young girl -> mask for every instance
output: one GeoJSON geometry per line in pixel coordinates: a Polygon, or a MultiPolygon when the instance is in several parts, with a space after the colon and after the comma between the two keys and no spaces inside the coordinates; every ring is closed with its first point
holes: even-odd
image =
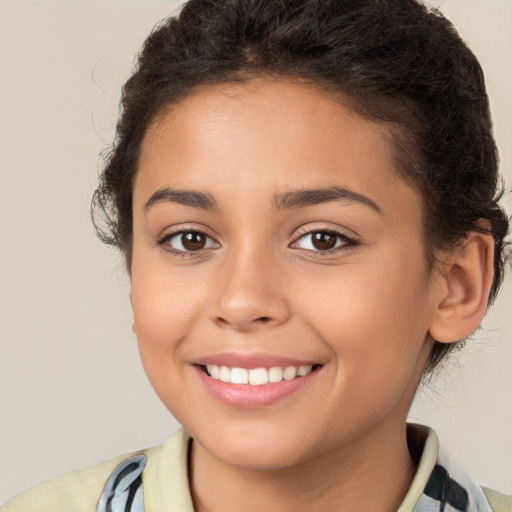
{"type": "Polygon", "coordinates": [[[130,276],[134,327],[144,368],[158,396],[184,427],[160,446],[125,455],[37,486],[7,503],[2,511],[157,511],[181,512],[373,510],[406,512],[512,510],[510,498],[474,484],[441,450],[434,431],[405,421],[417,387],[459,343],[478,327],[502,280],[508,219],[499,205],[497,158],[481,67],[446,19],[414,0],[232,0],[218,1],[190,0],[178,15],[159,26],[146,41],[135,73],[125,85],[116,140],[93,202],[99,237],[123,251],[130,276]]]}

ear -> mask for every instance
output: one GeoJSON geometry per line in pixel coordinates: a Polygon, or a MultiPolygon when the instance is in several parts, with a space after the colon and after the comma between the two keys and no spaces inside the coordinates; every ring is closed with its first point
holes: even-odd
{"type": "Polygon", "coordinates": [[[444,343],[455,342],[468,336],[480,325],[487,307],[488,298],[494,275],[494,240],[491,235],[471,232],[449,255],[439,271],[440,291],[429,331],[434,340],[444,343]]]}

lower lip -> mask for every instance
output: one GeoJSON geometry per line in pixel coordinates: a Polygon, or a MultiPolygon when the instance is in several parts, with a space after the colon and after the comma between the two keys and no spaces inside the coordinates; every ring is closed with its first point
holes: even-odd
{"type": "Polygon", "coordinates": [[[262,385],[243,385],[228,383],[214,379],[207,375],[201,367],[195,365],[196,372],[208,391],[217,399],[226,404],[237,408],[246,409],[255,409],[265,407],[277,402],[282,399],[305,387],[311,379],[320,370],[316,370],[304,376],[290,380],[283,380],[279,382],[262,385]]]}

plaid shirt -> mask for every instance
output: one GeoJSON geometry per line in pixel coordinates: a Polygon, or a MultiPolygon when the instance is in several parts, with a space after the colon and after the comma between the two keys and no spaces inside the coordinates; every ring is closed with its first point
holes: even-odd
{"type": "MultiPolygon", "coordinates": [[[[397,512],[493,512],[481,488],[476,484],[440,450],[437,435],[430,428],[414,424],[408,424],[407,435],[408,444],[412,455],[418,462],[416,473],[405,497],[397,512]]],[[[142,477],[148,458],[142,453],[128,458],[118,465],[107,481],[98,503],[97,512],[144,512],[144,491],[142,477]]],[[[182,457],[179,473],[176,477],[185,480],[188,488],[186,458],[182,457]]],[[[181,430],[181,453],[188,451],[190,438],[181,430]]],[[[180,511],[193,512],[190,496],[187,496],[185,507],[180,507],[180,511]]],[[[185,488],[181,481],[181,492],[185,488]]]]}

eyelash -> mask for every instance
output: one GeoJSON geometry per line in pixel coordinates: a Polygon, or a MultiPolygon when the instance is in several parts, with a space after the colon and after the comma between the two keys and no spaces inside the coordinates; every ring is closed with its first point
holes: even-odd
{"type": "MultiPolygon", "coordinates": [[[[337,231],[330,229],[316,229],[312,230],[306,230],[298,233],[293,244],[295,244],[304,237],[318,233],[322,233],[334,236],[339,240],[343,243],[327,250],[314,250],[306,249],[307,252],[312,252],[317,254],[323,256],[351,249],[360,244],[357,241],[337,231]]],[[[181,235],[189,233],[199,234],[204,236],[210,240],[214,239],[202,231],[195,229],[181,229],[181,230],[167,234],[157,240],[156,244],[167,252],[180,257],[193,257],[194,255],[210,248],[200,249],[196,251],[175,249],[167,245],[170,240],[181,235]]]]}
{"type": "Polygon", "coordinates": [[[210,240],[214,239],[202,231],[195,229],[189,228],[191,229],[182,229],[175,232],[169,233],[157,240],[157,246],[161,247],[164,250],[176,256],[183,257],[192,257],[198,253],[208,249],[203,249],[195,251],[184,251],[179,249],[175,249],[167,245],[170,240],[181,235],[190,233],[199,234],[204,236],[210,240]]]}
{"type": "Polygon", "coordinates": [[[337,244],[339,239],[342,243],[342,244],[326,250],[306,250],[309,252],[313,252],[319,255],[324,256],[348,250],[353,248],[358,245],[358,242],[344,234],[332,229],[304,229],[303,231],[299,231],[293,244],[296,244],[300,239],[304,238],[309,235],[312,235],[316,233],[321,233],[330,235],[335,237],[338,239],[336,242],[337,244]]]}

